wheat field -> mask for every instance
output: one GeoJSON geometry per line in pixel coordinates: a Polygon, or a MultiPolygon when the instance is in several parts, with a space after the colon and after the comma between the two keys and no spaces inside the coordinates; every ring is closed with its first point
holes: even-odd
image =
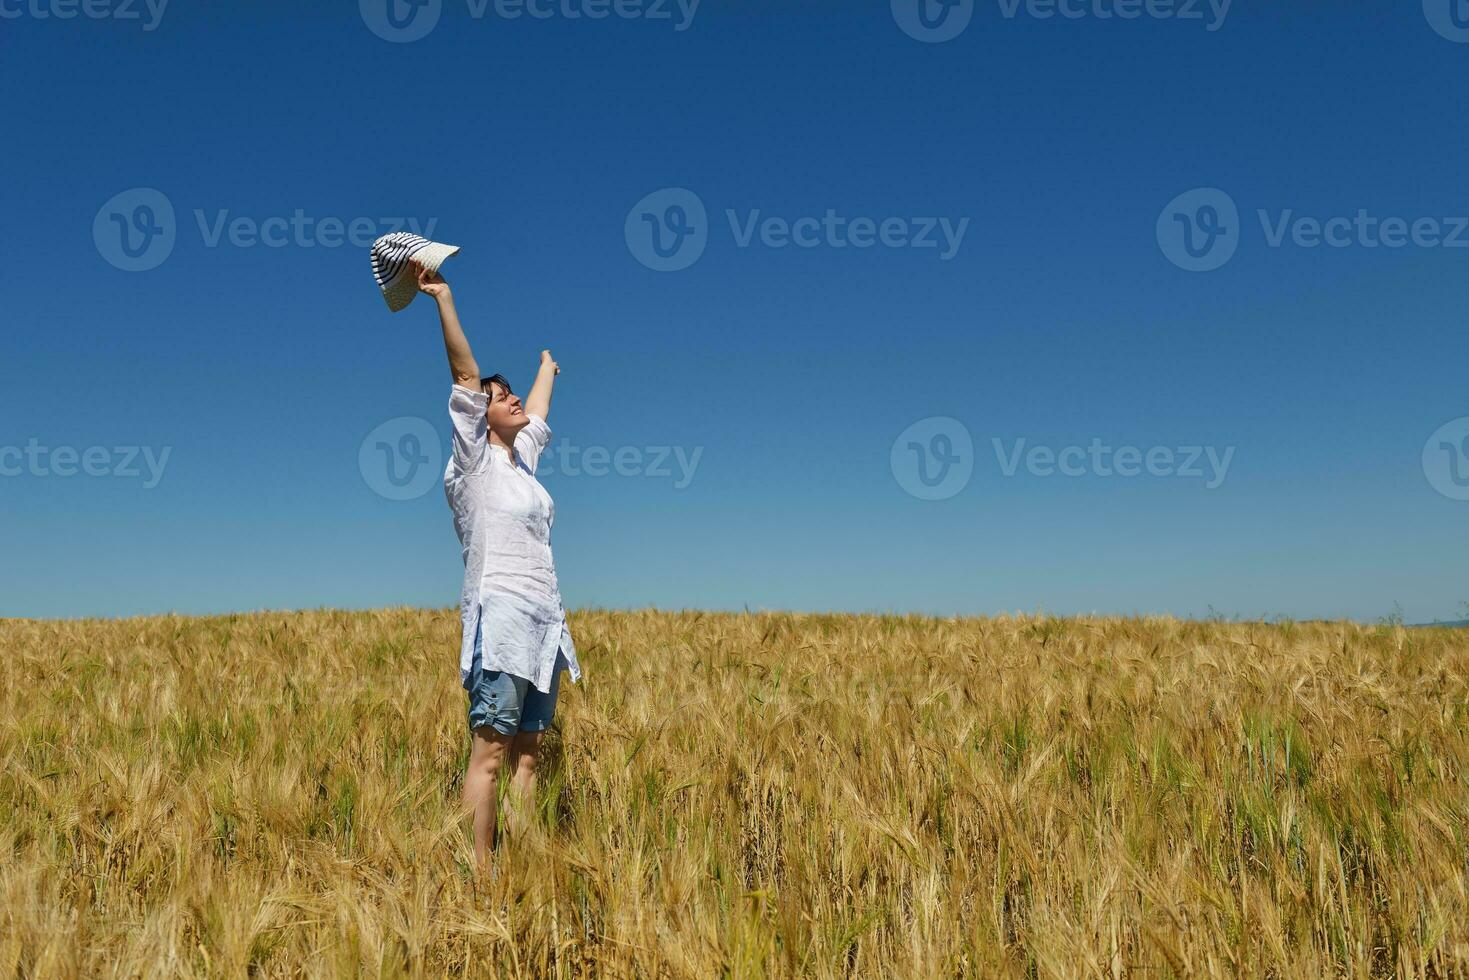
{"type": "Polygon", "coordinates": [[[500,841],[493,877],[471,874],[471,841],[457,804],[468,744],[453,611],[395,610],[0,624],[6,674],[0,713],[0,976],[180,976],[930,977],[1469,976],[1468,631],[1334,623],[1274,624],[1024,616],[997,619],[583,611],[571,616],[586,677],[564,686],[531,824],[500,841]]]}

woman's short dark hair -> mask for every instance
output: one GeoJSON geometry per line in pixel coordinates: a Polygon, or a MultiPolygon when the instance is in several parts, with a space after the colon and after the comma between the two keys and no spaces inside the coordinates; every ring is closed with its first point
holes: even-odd
{"type": "Polygon", "coordinates": [[[498,373],[481,379],[481,389],[487,393],[489,392],[489,388],[492,383],[501,385],[505,390],[508,395],[513,393],[510,384],[502,375],[498,373]]]}

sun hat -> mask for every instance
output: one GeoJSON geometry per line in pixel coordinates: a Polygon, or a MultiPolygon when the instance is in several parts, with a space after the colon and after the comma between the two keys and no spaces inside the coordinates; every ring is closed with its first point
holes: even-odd
{"type": "Polygon", "coordinates": [[[433,242],[410,232],[396,232],[379,237],[372,245],[371,256],[374,277],[391,312],[397,312],[407,307],[419,292],[417,277],[410,260],[419,263],[431,272],[436,273],[444,260],[458,252],[460,247],[433,242]]]}

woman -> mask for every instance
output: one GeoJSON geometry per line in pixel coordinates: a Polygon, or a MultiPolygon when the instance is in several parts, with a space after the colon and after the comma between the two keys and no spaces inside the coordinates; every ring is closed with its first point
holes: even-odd
{"type": "Polygon", "coordinates": [[[483,379],[460,324],[449,286],[438,273],[415,264],[419,290],[436,301],[453,380],[449,408],[454,428],[451,458],[445,473],[446,493],[462,548],[465,574],[461,596],[461,680],[468,693],[472,747],[464,782],[463,803],[473,811],[474,852],[481,867],[487,866],[497,827],[497,782],[502,763],[510,758],[512,801],[528,817],[534,797],[536,765],[543,735],[554,715],[560,671],[567,669],[574,683],[582,676],[561,600],[550,545],[554,503],[535,477],[538,459],[552,436],[546,421],[558,368],[549,351],[542,351],[540,369],[524,405],[499,373],[483,379]]]}

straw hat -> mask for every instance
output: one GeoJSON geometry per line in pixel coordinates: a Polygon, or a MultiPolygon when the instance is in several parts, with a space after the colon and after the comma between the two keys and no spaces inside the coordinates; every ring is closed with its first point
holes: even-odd
{"type": "Polygon", "coordinates": [[[415,271],[410,261],[418,263],[435,274],[444,260],[458,252],[460,247],[433,242],[415,234],[404,232],[397,232],[379,237],[372,246],[371,255],[374,276],[391,311],[396,312],[405,308],[413,301],[419,290],[415,271]]]}

